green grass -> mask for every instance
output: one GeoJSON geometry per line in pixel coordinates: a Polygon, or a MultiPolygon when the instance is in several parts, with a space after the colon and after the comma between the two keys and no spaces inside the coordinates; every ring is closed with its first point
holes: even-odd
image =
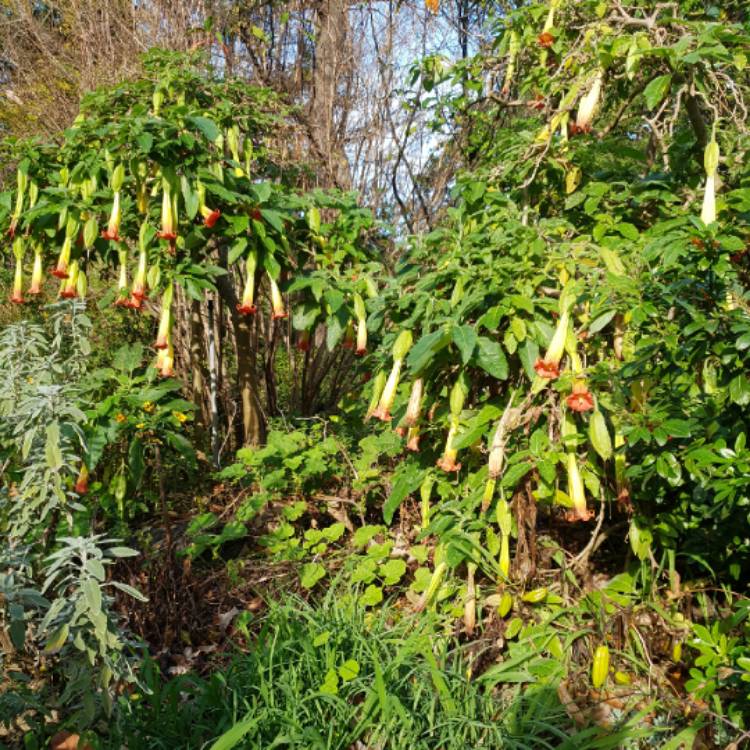
{"type": "Polygon", "coordinates": [[[413,619],[388,606],[371,615],[332,591],[315,607],[295,598],[271,605],[256,639],[223,670],[204,680],[188,675],[162,684],[152,675],[152,694],[129,704],[106,746],[114,748],[215,748],[326,750],[461,750],[477,748],[520,750],[550,748],[580,750],[624,747],[625,737],[633,737],[633,727],[605,734],[595,727],[576,733],[558,699],[553,679],[521,688],[511,682],[500,685],[491,680],[469,680],[467,656],[452,639],[436,635],[428,618],[413,619]]]}

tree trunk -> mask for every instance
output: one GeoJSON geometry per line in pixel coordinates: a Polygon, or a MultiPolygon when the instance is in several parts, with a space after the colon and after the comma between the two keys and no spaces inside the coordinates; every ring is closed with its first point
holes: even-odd
{"type": "Polygon", "coordinates": [[[316,38],[312,96],[310,102],[310,124],[311,134],[330,179],[334,184],[343,189],[348,188],[351,182],[347,160],[338,133],[344,129],[347,106],[340,94],[340,86],[351,72],[351,47],[348,4],[345,0],[318,0],[316,7],[316,38]],[[337,106],[341,108],[337,121],[336,110],[337,106]]]}
{"type": "MultiPolygon", "coordinates": [[[[243,444],[253,446],[261,444],[265,439],[266,424],[258,388],[258,382],[255,367],[255,351],[251,340],[253,318],[241,315],[237,312],[238,298],[232,280],[232,275],[229,273],[217,278],[217,286],[221,298],[228,307],[235,339],[237,356],[237,384],[241,408],[243,444]]],[[[219,251],[219,265],[223,268],[228,269],[227,250],[224,246],[219,251]]]]}

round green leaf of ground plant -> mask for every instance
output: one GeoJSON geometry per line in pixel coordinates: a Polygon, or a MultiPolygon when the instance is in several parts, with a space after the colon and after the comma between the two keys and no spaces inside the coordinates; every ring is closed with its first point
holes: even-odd
{"type": "Polygon", "coordinates": [[[406,564],[404,560],[400,559],[393,559],[380,566],[380,575],[385,585],[393,585],[399,581],[406,571],[406,564]]]}
{"type": "Polygon", "coordinates": [[[361,547],[365,545],[375,536],[383,530],[383,527],[378,525],[365,525],[356,530],[353,537],[353,544],[357,547],[361,547]]]}
{"type": "Polygon", "coordinates": [[[325,631],[321,633],[314,639],[313,644],[314,647],[319,647],[326,644],[330,638],[331,634],[331,631],[325,631]]]}
{"type": "Polygon", "coordinates": [[[320,692],[329,695],[334,695],[338,693],[338,676],[335,670],[329,668],[323,683],[320,687],[320,692]]]}
{"type": "Polygon", "coordinates": [[[381,588],[371,583],[365,590],[358,600],[364,606],[374,606],[383,601],[383,593],[381,588]]]}
{"type": "Polygon", "coordinates": [[[356,678],[360,671],[360,667],[357,661],[352,659],[349,659],[340,666],[338,670],[339,675],[344,682],[350,681],[356,678]]]}
{"type": "Polygon", "coordinates": [[[309,589],[315,586],[317,582],[321,580],[326,574],[326,570],[324,566],[319,563],[314,562],[303,565],[300,575],[300,583],[304,588],[309,589]]]}
{"type": "Polygon", "coordinates": [[[414,580],[409,588],[416,593],[423,593],[428,587],[432,578],[432,573],[430,569],[426,567],[418,567],[414,573],[414,580]]]}

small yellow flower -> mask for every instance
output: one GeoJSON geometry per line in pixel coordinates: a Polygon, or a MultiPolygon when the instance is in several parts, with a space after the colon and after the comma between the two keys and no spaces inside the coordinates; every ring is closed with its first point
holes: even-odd
{"type": "Polygon", "coordinates": [[[142,407],[145,412],[150,413],[154,412],[155,408],[156,408],[154,403],[150,401],[146,401],[145,403],[144,401],[143,407],[142,407]]]}
{"type": "Polygon", "coordinates": [[[136,426],[137,429],[142,429],[145,427],[145,423],[141,422],[142,423],[137,423],[136,426]]]}
{"type": "Polygon", "coordinates": [[[32,384],[34,381],[32,377],[27,377],[27,383],[32,384]]]}
{"type": "Polygon", "coordinates": [[[180,423],[184,423],[187,419],[187,415],[181,412],[176,412],[176,410],[173,414],[173,415],[180,423]]]}
{"type": "Polygon", "coordinates": [[[122,423],[126,421],[127,417],[122,413],[118,413],[115,418],[118,423],[122,423]]]}

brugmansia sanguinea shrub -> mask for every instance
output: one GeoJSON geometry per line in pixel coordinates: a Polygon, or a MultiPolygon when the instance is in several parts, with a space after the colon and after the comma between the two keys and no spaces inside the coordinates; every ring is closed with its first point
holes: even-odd
{"type": "Polygon", "coordinates": [[[413,342],[413,337],[410,330],[404,330],[398,336],[393,347],[393,365],[376,408],[371,415],[383,421],[391,421],[390,411],[394,403],[404,360],[413,342]]]}

